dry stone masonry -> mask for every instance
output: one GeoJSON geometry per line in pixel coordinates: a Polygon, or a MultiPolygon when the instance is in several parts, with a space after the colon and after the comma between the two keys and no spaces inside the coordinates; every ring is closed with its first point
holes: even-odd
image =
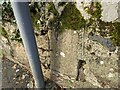
{"type": "MultiPolygon", "coordinates": [[[[65,6],[70,3],[62,3],[63,6],[59,6],[58,2],[42,4],[41,6],[41,10],[38,9],[38,11],[43,11],[39,14],[34,15],[39,20],[33,19],[35,27],[35,34],[41,61],[42,63],[42,67],[44,74],[45,77],[54,79],[53,75],[59,75],[63,77],[63,78],[68,81],[61,80],[57,80],[56,82],[66,87],[87,88],[92,88],[96,87],[105,88],[117,88],[118,86],[118,81],[119,77],[118,70],[118,64],[120,57],[119,53],[120,51],[119,46],[116,46],[110,38],[109,36],[104,37],[99,34],[98,32],[94,32],[92,36],[91,33],[90,35],[91,27],[84,26],[84,21],[91,18],[91,15],[86,12],[84,8],[86,6],[90,7],[91,3],[92,0],[89,0],[89,2],[80,3],[79,0],[77,0],[75,4],[76,9],[70,9],[72,10],[76,10],[80,12],[82,17],[72,16],[72,14],[71,13],[71,18],[73,18],[77,17],[76,22],[79,17],[83,22],[81,22],[85,28],[80,28],[77,30],[67,28],[61,32],[59,32],[59,25],[63,26],[62,25],[62,22],[61,17],[65,20],[69,19],[69,17],[65,18],[67,17],[61,16],[64,11],[65,6]],[[82,76],[85,80],[81,81],[76,81],[78,60],[80,60],[80,59],[84,60],[86,64],[85,64],[81,67],[84,69],[80,69],[80,73],[83,73],[82,76]],[[41,31],[45,32],[45,34],[41,36],[41,31]]],[[[9,35],[7,39],[3,36],[0,36],[0,47],[2,51],[2,55],[8,58],[13,61],[17,62],[25,67],[29,70],[29,66],[27,58],[24,49],[23,44],[17,41],[9,39],[11,38],[13,34],[15,34],[17,27],[9,23],[5,23],[5,24],[1,26],[4,28],[9,35]]],[[[118,0],[115,2],[102,2],[103,0],[101,2],[102,14],[100,20],[103,20],[103,22],[112,22],[119,21],[120,15],[120,0],[118,0]]],[[[75,23],[74,25],[69,26],[69,22],[70,24],[75,22],[75,20],[71,21],[66,22],[68,26],[68,27],[72,27],[76,28],[75,25],[79,25],[79,23],[75,23]]],[[[96,25],[97,22],[91,22],[94,24],[96,25]]],[[[96,29],[97,26],[93,26],[96,27],[91,29],[96,29]]],[[[34,16],[33,12],[32,14],[32,18],[34,16]]],[[[76,15],[79,14],[78,12],[76,15]]],[[[19,40],[19,38],[16,39],[19,40]]]]}

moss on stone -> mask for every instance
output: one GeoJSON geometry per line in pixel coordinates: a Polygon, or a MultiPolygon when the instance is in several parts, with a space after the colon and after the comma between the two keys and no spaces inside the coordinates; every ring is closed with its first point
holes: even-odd
{"type": "Polygon", "coordinates": [[[66,29],[78,30],[84,27],[85,27],[85,21],[83,17],[79,11],[76,7],[74,3],[68,3],[65,7],[63,11],[62,12],[60,19],[61,24],[60,27],[62,31],[66,29]]]}
{"type": "Polygon", "coordinates": [[[119,46],[120,46],[120,22],[113,22],[115,23],[111,22],[105,22],[100,19],[102,15],[102,11],[100,2],[92,2],[90,7],[86,6],[88,7],[84,7],[84,9],[85,9],[87,13],[91,15],[91,18],[87,20],[87,23],[86,24],[88,28],[89,26],[93,28],[91,29],[93,29],[91,33],[95,33],[96,32],[96,28],[100,28],[99,29],[98,33],[102,36],[104,37],[108,36],[112,37],[110,39],[112,40],[114,45],[119,46]]]}
{"type": "Polygon", "coordinates": [[[59,18],[59,14],[54,5],[52,2],[50,2],[48,7],[48,11],[50,14],[51,12],[54,18],[49,21],[49,25],[51,29],[57,29],[58,25],[56,24],[60,21],[58,20],[59,18]]]}
{"type": "Polygon", "coordinates": [[[13,23],[13,19],[14,21],[15,19],[11,5],[11,3],[9,2],[3,2],[2,7],[2,22],[3,24],[7,22],[13,23]]]}
{"type": "Polygon", "coordinates": [[[88,6],[86,7],[84,7],[84,8],[88,14],[89,14],[93,17],[90,17],[94,19],[100,20],[100,19],[102,15],[101,16],[102,11],[101,7],[102,7],[100,3],[101,2],[92,2],[89,8],[88,6]]]}
{"type": "Polygon", "coordinates": [[[99,25],[98,23],[99,30],[100,28],[99,34],[104,37],[110,36],[110,38],[115,46],[120,46],[120,22],[106,22],[99,20],[99,25]]]}
{"type": "Polygon", "coordinates": [[[14,34],[12,34],[10,39],[18,42],[22,43],[22,38],[21,38],[19,30],[16,30],[14,34]]]}
{"type": "Polygon", "coordinates": [[[59,1],[58,6],[63,6],[67,3],[65,2],[60,2],[59,1]]]}
{"type": "Polygon", "coordinates": [[[54,5],[52,2],[50,2],[48,8],[48,12],[49,12],[53,13],[56,18],[57,16],[58,18],[59,14],[54,5]]]}
{"type": "MultiPolygon", "coordinates": [[[[113,41],[113,44],[117,46],[120,46],[120,22],[105,22],[100,19],[102,15],[101,16],[102,11],[100,2],[92,2],[90,7],[84,7],[87,13],[91,15],[91,18],[85,21],[82,15],[76,7],[74,3],[70,2],[68,3],[62,2],[58,3],[58,6],[62,6],[66,5],[64,9],[61,14],[61,16],[59,16],[59,14],[54,5],[53,2],[50,2],[47,8],[48,10],[48,12],[52,13],[54,18],[53,19],[48,22],[50,22],[49,25],[52,29],[55,29],[60,32],[64,32],[65,29],[78,30],[82,28],[84,28],[88,29],[92,27],[93,31],[90,33],[94,34],[96,32],[96,28],[100,28],[99,29],[98,33],[103,37],[110,36],[112,41],[113,41]]],[[[30,6],[30,10],[32,17],[33,23],[33,27],[34,25],[35,30],[39,30],[40,28],[40,24],[37,24],[37,22],[40,18],[41,17],[40,12],[41,9],[40,8],[44,6],[39,6],[37,2],[36,2],[32,5],[34,6],[30,6]]],[[[2,19],[3,23],[5,21],[10,22],[14,20],[15,20],[10,3],[6,3],[6,2],[2,4],[2,10],[3,8],[2,15],[2,19]]],[[[8,38],[8,36],[4,29],[0,29],[0,34],[5,37],[8,38]]],[[[18,33],[15,37],[16,40],[16,37],[18,41],[19,37],[19,35],[18,33]]],[[[43,5],[42,3],[41,5],[43,5]]]]}
{"type": "Polygon", "coordinates": [[[30,6],[30,11],[32,19],[33,26],[34,30],[40,30],[40,24],[37,23],[40,18],[40,7],[37,2],[34,2],[34,4],[30,6]]]}
{"type": "Polygon", "coordinates": [[[110,34],[111,38],[111,39],[116,46],[120,46],[120,22],[116,22],[112,23],[113,26],[112,27],[109,34],[110,34]]]}
{"type": "Polygon", "coordinates": [[[8,39],[9,35],[8,37],[8,34],[4,28],[0,27],[0,35],[8,39]]]}

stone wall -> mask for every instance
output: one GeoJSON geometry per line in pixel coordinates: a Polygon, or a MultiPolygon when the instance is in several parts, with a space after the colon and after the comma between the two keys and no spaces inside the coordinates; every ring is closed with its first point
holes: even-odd
{"type": "MultiPolygon", "coordinates": [[[[59,74],[64,77],[66,76],[74,82],[76,82],[77,71],[78,60],[82,59],[87,63],[82,67],[84,68],[81,72],[83,73],[85,80],[94,86],[99,87],[114,87],[114,88],[118,87],[118,77],[119,77],[118,73],[118,69],[119,53],[118,55],[119,48],[118,46],[114,46],[111,40],[109,40],[109,37],[102,37],[97,33],[93,33],[96,35],[90,36],[89,37],[89,32],[90,32],[89,28],[86,30],[82,29],[78,30],[64,29],[66,30],[59,35],[56,34],[58,29],[55,28],[54,30],[48,29],[48,33],[46,35],[42,35],[40,34],[41,30],[35,32],[38,49],[40,55],[40,59],[42,63],[42,67],[44,74],[44,76],[51,79],[53,74],[59,74]],[[45,71],[46,72],[48,73],[46,75],[45,71]]],[[[5,38],[4,36],[0,36],[1,41],[0,42],[0,47],[4,56],[15,62],[20,64],[25,67],[29,70],[29,64],[25,53],[23,44],[13,40],[14,41],[5,38]]],[[[119,4],[118,2],[115,3],[102,3],[101,2],[103,11],[102,18],[105,22],[108,21],[108,22],[116,20],[120,15],[119,12],[120,11],[119,4]]],[[[7,33],[9,33],[9,39],[15,31],[17,27],[10,24],[11,23],[7,23],[3,26],[7,33]]],[[[90,15],[86,14],[82,6],[81,8],[81,4],[77,3],[76,6],[83,16],[86,19],[90,17],[90,15]]],[[[84,82],[77,82],[78,83],[82,83],[83,87],[85,86],[84,82]]],[[[60,9],[57,6],[56,9],[60,9]]],[[[42,15],[44,14],[43,12],[42,15]]]]}

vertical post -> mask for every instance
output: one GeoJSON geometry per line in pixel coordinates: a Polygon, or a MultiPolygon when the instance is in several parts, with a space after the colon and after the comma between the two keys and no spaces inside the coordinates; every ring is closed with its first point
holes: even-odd
{"type": "Polygon", "coordinates": [[[41,63],[40,62],[38,53],[37,46],[35,39],[34,32],[32,25],[30,14],[28,3],[29,2],[21,2],[18,0],[11,0],[11,4],[13,9],[14,15],[16,19],[18,27],[19,27],[20,32],[23,42],[25,49],[29,62],[33,75],[35,81],[36,87],[37,88],[43,88],[45,87],[43,75],[41,67],[41,63]]]}

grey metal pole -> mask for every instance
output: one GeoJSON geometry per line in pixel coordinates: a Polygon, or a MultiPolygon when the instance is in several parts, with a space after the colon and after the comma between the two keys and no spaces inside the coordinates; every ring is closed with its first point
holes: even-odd
{"type": "Polygon", "coordinates": [[[35,40],[34,31],[32,25],[30,14],[28,3],[29,2],[17,2],[17,0],[11,0],[11,3],[13,10],[17,23],[17,24],[19,28],[20,32],[23,42],[25,49],[29,62],[33,75],[35,81],[36,87],[37,88],[45,88],[44,80],[42,72],[41,65],[39,58],[37,47],[37,45],[35,40]]]}

